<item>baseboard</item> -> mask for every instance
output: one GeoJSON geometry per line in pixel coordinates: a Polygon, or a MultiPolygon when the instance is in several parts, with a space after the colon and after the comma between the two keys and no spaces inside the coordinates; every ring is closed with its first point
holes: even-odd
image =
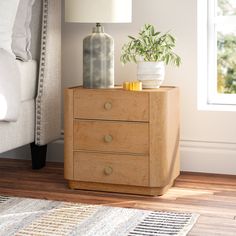
{"type": "MultiPolygon", "coordinates": [[[[52,162],[63,162],[64,160],[64,142],[63,138],[60,139],[48,145],[47,154],[47,161],[52,162]]],[[[31,158],[30,145],[26,145],[21,147],[20,147],[10,151],[3,153],[0,154],[1,158],[17,159],[22,160],[31,160],[31,158]]]]}
{"type": "Polygon", "coordinates": [[[30,149],[30,145],[27,145],[20,147],[10,151],[6,152],[0,154],[1,158],[17,159],[22,160],[30,160],[31,158],[30,149]]]}
{"type": "MultiPolygon", "coordinates": [[[[203,141],[182,140],[180,143],[181,171],[185,171],[222,174],[236,175],[236,143],[207,142],[203,141]]],[[[63,162],[64,156],[63,157],[64,149],[64,141],[62,137],[61,139],[55,142],[48,145],[47,161],[56,162],[63,162]]],[[[28,146],[27,147],[19,148],[7,153],[1,154],[1,157],[13,158],[18,159],[30,159],[30,152],[28,146]]]]}
{"type": "Polygon", "coordinates": [[[54,142],[49,145],[48,146],[47,161],[54,162],[64,162],[64,139],[62,138],[54,142]]]}
{"type": "Polygon", "coordinates": [[[236,143],[211,142],[203,141],[190,141],[184,140],[180,142],[181,171],[186,171],[197,172],[212,173],[223,174],[236,175],[236,143]]]}

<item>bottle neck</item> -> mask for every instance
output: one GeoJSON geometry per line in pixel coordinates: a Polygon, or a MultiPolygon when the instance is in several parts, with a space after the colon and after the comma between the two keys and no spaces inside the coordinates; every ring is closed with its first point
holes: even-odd
{"type": "Polygon", "coordinates": [[[104,33],[104,28],[100,23],[96,23],[96,27],[93,27],[93,31],[91,32],[96,33],[104,33]]]}

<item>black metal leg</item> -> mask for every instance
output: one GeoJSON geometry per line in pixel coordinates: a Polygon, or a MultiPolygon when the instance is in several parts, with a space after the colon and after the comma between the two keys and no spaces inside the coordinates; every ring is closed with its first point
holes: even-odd
{"type": "Polygon", "coordinates": [[[47,145],[39,146],[35,145],[35,143],[31,143],[30,145],[31,151],[32,167],[32,169],[40,169],[44,167],[46,163],[46,157],[47,149],[47,145]]]}

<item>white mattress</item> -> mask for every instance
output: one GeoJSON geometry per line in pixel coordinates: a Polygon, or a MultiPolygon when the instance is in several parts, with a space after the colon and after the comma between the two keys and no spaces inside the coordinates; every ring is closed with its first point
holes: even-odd
{"type": "Polygon", "coordinates": [[[31,60],[27,62],[23,62],[19,60],[17,60],[17,64],[20,72],[21,78],[20,76],[21,84],[21,99],[22,103],[24,101],[30,100],[35,98],[36,94],[37,76],[38,75],[37,70],[37,61],[35,60],[31,60]]]}

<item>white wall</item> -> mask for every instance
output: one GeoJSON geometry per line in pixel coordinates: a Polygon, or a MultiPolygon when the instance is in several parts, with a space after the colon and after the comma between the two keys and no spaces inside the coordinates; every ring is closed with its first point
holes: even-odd
{"type": "MultiPolygon", "coordinates": [[[[155,25],[157,29],[164,32],[170,30],[177,38],[177,44],[176,51],[182,58],[183,62],[180,68],[168,67],[167,70],[165,84],[179,86],[181,91],[181,170],[206,172],[236,174],[236,112],[229,112],[197,111],[197,0],[133,0],[133,22],[130,24],[105,24],[105,30],[108,34],[112,35],[115,41],[115,83],[120,84],[125,80],[134,80],[136,77],[136,66],[131,64],[122,67],[119,61],[120,53],[123,43],[127,41],[127,35],[135,35],[144,23],[150,23],[155,25]]],[[[82,39],[91,32],[92,24],[74,24],[62,22],[62,83],[63,87],[82,85],[82,39]]],[[[62,156],[58,157],[58,159],[62,159],[62,156]]]]}

